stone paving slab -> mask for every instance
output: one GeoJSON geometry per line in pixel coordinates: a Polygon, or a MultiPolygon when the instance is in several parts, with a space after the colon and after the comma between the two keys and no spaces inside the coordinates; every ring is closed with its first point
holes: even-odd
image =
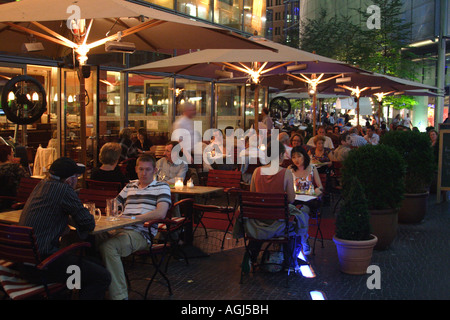
{"type": "MultiPolygon", "coordinates": [[[[316,255],[308,258],[316,275],[316,278],[306,278],[299,274],[291,274],[289,288],[284,287],[286,272],[277,273],[259,272],[249,275],[244,284],[239,284],[240,274],[240,265],[244,250],[241,243],[236,244],[231,238],[227,240],[226,250],[213,252],[206,258],[191,259],[188,266],[182,261],[172,261],[168,271],[175,295],[169,298],[167,289],[162,282],[156,282],[151,286],[149,299],[158,300],[310,300],[310,291],[317,290],[324,292],[328,300],[450,300],[450,277],[447,273],[450,268],[450,203],[435,204],[430,196],[429,212],[424,221],[416,225],[399,225],[397,237],[388,249],[381,251],[374,251],[372,263],[380,268],[381,276],[381,289],[368,289],[367,282],[370,274],[359,276],[347,275],[339,272],[337,255],[334,243],[326,240],[324,248],[317,246],[316,255]]],[[[131,279],[147,278],[150,266],[135,265],[127,267],[131,279]]],[[[215,232],[211,231],[209,239],[205,239],[200,235],[195,238],[198,245],[216,242],[215,246],[220,247],[221,232],[217,236],[217,240],[212,239],[215,232]]],[[[147,281],[132,281],[132,288],[138,292],[144,292],[147,281]]],[[[143,299],[138,295],[132,292],[129,299],[143,299]]]]}

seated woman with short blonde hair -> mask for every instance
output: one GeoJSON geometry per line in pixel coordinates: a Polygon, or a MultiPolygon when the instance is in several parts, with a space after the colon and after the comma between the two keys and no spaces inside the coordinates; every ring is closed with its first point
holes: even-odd
{"type": "Polygon", "coordinates": [[[102,146],[99,156],[99,160],[102,164],[99,168],[92,168],[91,179],[94,180],[112,182],[120,182],[123,188],[128,182],[128,180],[124,174],[122,173],[117,165],[120,157],[122,148],[120,144],[115,142],[108,142],[102,146]]]}

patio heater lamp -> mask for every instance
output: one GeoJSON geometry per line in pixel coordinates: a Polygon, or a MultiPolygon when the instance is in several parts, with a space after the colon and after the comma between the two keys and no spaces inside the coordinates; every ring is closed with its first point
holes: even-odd
{"type": "Polygon", "coordinates": [[[317,86],[322,83],[342,76],[342,74],[337,75],[329,77],[330,78],[322,79],[324,75],[323,73],[316,77],[316,74],[312,74],[310,79],[309,78],[303,74],[300,74],[301,77],[291,74],[287,74],[291,77],[297,80],[304,82],[308,84],[308,92],[311,97],[312,97],[313,101],[313,136],[317,135],[316,134],[316,112],[317,106],[316,108],[317,102],[317,86]]]}
{"type": "Polygon", "coordinates": [[[252,62],[250,67],[240,62],[236,65],[231,63],[225,62],[222,64],[215,64],[223,67],[221,71],[223,71],[224,67],[237,71],[241,72],[247,75],[251,86],[252,90],[254,89],[254,100],[255,120],[254,129],[258,132],[258,112],[259,104],[258,106],[259,95],[260,77],[264,74],[278,68],[286,66],[294,63],[290,61],[265,69],[264,69],[269,62],[259,63],[261,62],[252,62]]]}
{"type": "Polygon", "coordinates": [[[384,92],[374,93],[374,96],[376,96],[378,103],[378,125],[381,125],[381,111],[383,98],[387,95],[388,95],[394,92],[395,91],[392,91],[388,92],[384,92]]]}
{"type": "Polygon", "coordinates": [[[365,87],[361,89],[360,89],[358,85],[356,88],[354,88],[344,85],[339,85],[339,87],[341,87],[350,91],[351,91],[351,94],[355,96],[357,104],[356,111],[357,109],[357,125],[359,125],[359,104],[360,96],[362,92],[367,90],[371,88],[369,87],[365,87]]]}

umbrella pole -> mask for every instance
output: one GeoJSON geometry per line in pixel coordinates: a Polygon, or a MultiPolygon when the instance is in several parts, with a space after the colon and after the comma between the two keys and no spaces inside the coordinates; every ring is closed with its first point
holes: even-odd
{"type": "MultiPolygon", "coordinates": [[[[86,112],[85,99],[86,101],[85,92],[85,79],[81,70],[82,66],[80,65],[78,72],[79,76],[80,88],[80,136],[81,148],[80,161],[82,164],[87,165],[86,160],[86,112]]],[[[85,171],[84,176],[87,175],[85,171]]]]}
{"type": "Polygon", "coordinates": [[[314,93],[313,98],[313,136],[317,135],[316,134],[316,109],[317,97],[316,93],[314,93]]]}
{"type": "Polygon", "coordinates": [[[357,126],[359,126],[359,116],[360,112],[359,105],[359,96],[357,99],[357,126]]]}
{"type": "Polygon", "coordinates": [[[322,121],[322,111],[323,103],[323,99],[319,99],[318,108],[318,117],[320,125],[324,125],[324,123],[322,121]]]}
{"type": "Polygon", "coordinates": [[[258,108],[259,90],[259,86],[257,83],[255,87],[254,98],[254,108],[255,118],[254,129],[256,130],[256,134],[258,134],[258,124],[259,112],[258,108]]]}
{"type": "Polygon", "coordinates": [[[382,105],[382,101],[379,101],[378,108],[378,120],[377,122],[380,127],[381,125],[381,115],[382,105]]]}

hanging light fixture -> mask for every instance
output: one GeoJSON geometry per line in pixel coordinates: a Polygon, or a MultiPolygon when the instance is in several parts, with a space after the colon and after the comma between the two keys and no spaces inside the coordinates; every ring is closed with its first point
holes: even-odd
{"type": "Polygon", "coordinates": [[[315,94],[316,92],[316,85],[315,85],[311,83],[311,84],[308,85],[309,88],[308,89],[309,96],[310,94],[311,96],[315,94]]]}

